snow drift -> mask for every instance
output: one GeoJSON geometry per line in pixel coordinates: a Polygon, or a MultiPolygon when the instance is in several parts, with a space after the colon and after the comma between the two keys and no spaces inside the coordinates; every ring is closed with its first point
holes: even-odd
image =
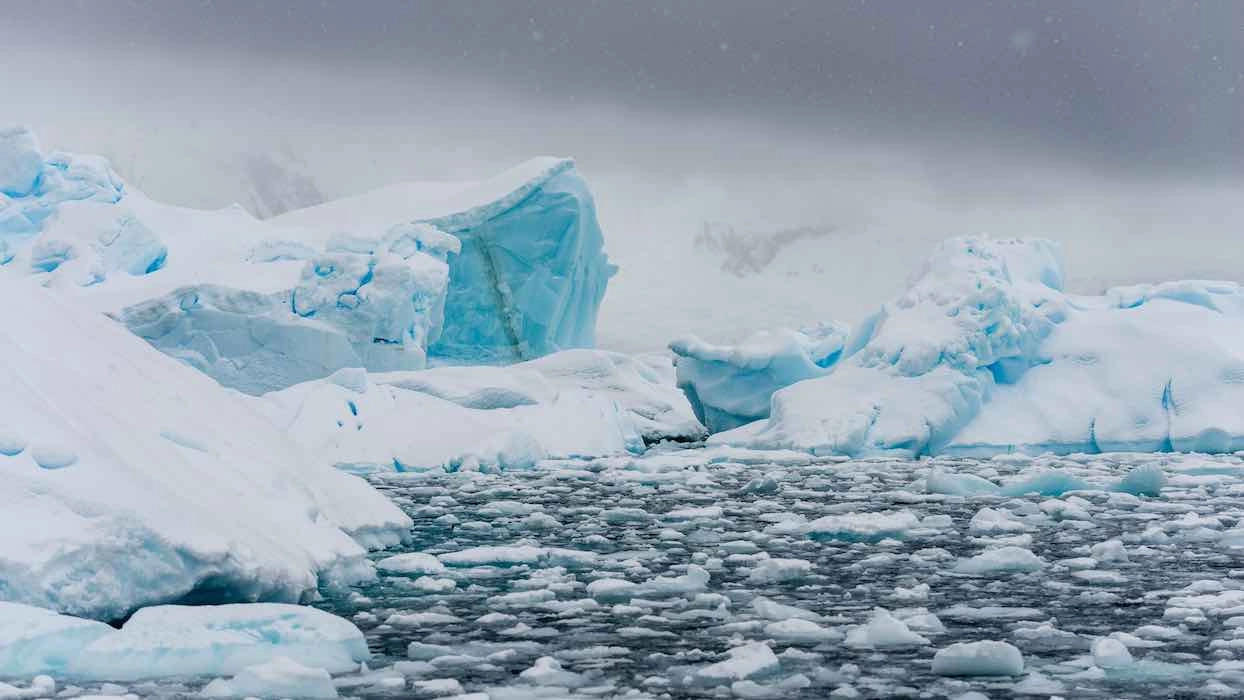
{"type": "Polygon", "coordinates": [[[959,238],[944,242],[912,281],[906,292],[860,325],[847,342],[841,360],[826,374],[774,392],[769,418],[712,437],[711,442],[766,448],[791,448],[831,454],[915,456],[948,452],[985,455],[1016,450],[1068,452],[1183,450],[1226,452],[1244,447],[1244,426],[1238,408],[1244,400],[1244,292],[1236,283],[1194,281],[1111,289],[1098,298],[1064,294],[1056,246],[1048,241],[959,238]]]}
{"type": "Polygon", "coordinates": [[[0,131],[0,270],[31,276],[115,317],[153,345],[232,387],[254,395],[323,377],[343,367],[364,367],[378,372],[425,368],[429,350],[458,363],[526,360],[561,349],[592,346],[596,314],[613,268],[607,261],[591,195],[571,160],[539,158],[480,183],[405,185],[259,222],[239,207],[209,212],[162,205],[125,186],[102,158],[43,153],[29,130],[0,131]]]}
{"type": "Polygon", "coordinates": [[[81,308],[29,280],[0,276],[0,342],[0,466],[5,478],[0,493],[0,599],[101,619],[120,618],[138,607],[162,602],[297,601],[323,582],[361,580],[373,575],[362,547],[397,543],[409,527],[410,519],[360,479],[316,464],[254,410],[258,400],[225,389],[206,376],[158,352],[111,319],[81,308]]]}

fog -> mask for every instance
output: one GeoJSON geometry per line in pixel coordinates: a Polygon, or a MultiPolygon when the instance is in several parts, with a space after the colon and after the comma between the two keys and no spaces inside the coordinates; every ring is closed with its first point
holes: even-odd
{"type": "Polygon", "coordinates": [[[105,154],[130,183],[158,199],[209,209],[237,202],[264,216],[291,204],[264,189],[275,177],[290,178],[293,199],[335,198],[402,180],[481,178],[536,154],[573,155],[594,189],[610,254],[620,266],[599,319],[601,345],[627,350],[655,350],[683,331],[729,340],[753,328],[828,319],[857,320],[893,293],[936,241],[949,235],[1046,236],[1062,242],[1071,288],[1090,293],[1110,285],[1185,276],[1244,280],[1244,63],[1244,6],[1234,3],[976,3],[740,3],[730,2],[628,3],[119,3],[35,3],[0,24],[4,53],[0,121],[30,124],[48,147],[105,154]],[[783,231],[812,227],[823,234],[775,238],[761,267],[731,265],[731,251],[695,242],[706,225],[761,243],[783,231]]]}

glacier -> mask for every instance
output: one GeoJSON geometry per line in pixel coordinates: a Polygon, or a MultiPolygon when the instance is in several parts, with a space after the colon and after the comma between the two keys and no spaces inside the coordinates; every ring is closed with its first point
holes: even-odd
{"type": "Polygon", "coordinates": [[[1184,281],[1110,289],[1096,297],[1063,292],[1063,272],[1055,243],[1039,239],[1009,240],[969,237],[946,240],[913,278],[906,292],[860,324],[847,340],[840,359],[828,372],[774,392],[769,417],[713,436],[709,443],[768,449],[795,449],[833,455],[914,457],[942,453],[984,456],[1008,452],[1196,451],[1228,452],[1244,448],[1244,427],[1238,407],[1244,396],[1244,290],[1234,282],[1184,281]]]}
{"type": "Polygon", "coordinates": [[[31,276],[117,319],[154,346],[233,388],[256,395],[326,376],[343,367],[363,367],[377,372],[426,368],[430,352],[442,363],[499,363],[533,359],[557,350],[592,346],[597,312],[614,267],[608,262],[590,191],[570,159],[537,158],[489,180],[470,183],[416,183],[398,186],[261,221],[237,207],[205,212],[162,204],[127,186],[102,158],[43,152],[30,130],[13,127],[0,135],[0,272],[31,276]]]}
{"type": "Polygon", "coordinates": [[[757,331],[733,346],[714,345],[691,335],[671,341],[669,348],[677,357],[677,382],[686,394],[698,418],[712,433],[722,432],[769,416],[771,395],[777,390],[806,379],[826,374],[840,358],[848,333],[846,324],[830,322],[795,330],[785,329],[757,331]]]}
{"type": "Polygon", "coordinates": [[[257,399],[223,388],[209,377],[157,351],[113,321],[29,280],[0,275],[0,297],[21,302],[0,305],[0,467],[5,474],[0,494],[0,598],[99,620],[119,620],[138,608],[154,604],[264,601],[297,602],[324,585],[341,585],[374,577],[365,549],[393,545],[408,536],[409,518],[362,479],[315,463],[300,447],[267,422],[257,399]]]}

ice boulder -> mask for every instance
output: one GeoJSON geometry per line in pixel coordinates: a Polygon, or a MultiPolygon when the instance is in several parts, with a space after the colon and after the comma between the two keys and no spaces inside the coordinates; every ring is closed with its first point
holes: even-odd
{"type": "Polygon", "coordinates": [[[491,363],[527,360],[559,350],[590,347],[594,344],[595,320],[608,280],[617,269],[608,262],[591,192],[571,159],[535,158],[488,181],[458,185],[416,183],[389,187],[364,195],[285,214],[272,220],[275,224],[368,236],[400,222],[423,222],[460,239],[461,252],[450,259],[449,285],[444,328],[430,353],[454,362],[491,363]]]}
{"type": "Polygon", "coordinates": [[[583,457],[639,453],[649,444],[663,440],[697,440],[705,435],[685,398],[675,387],[667,358],[640,358],[596,350],[572,350],[509,366],[447,366],[418,371],[354,375],[335,374],[324,380],[305,383],[263,396],[271,421],[301,445],[309,446],[326,464],[352,468],[423,469],[525,468],[549,457],[583,457]]]}
{"type": "Polygon", "coordinates": [[[963,237],[944,242],[914,278],[906,292],[859,326],[848,340],[841,359],[825,374],[774,392],[768,418],[714,436],[709,442],[759,448],[786,448],[852,456],[891,455],[906,457],[945,453],[985,456],[1009,452],[1193,451],[1228,452],[1244,448],[1244,414],[1237,410],[1244,396],[1244,289],[1232,282],[1187,281],[1113,289],[1094,297],[1065,294],[1054,244],[1039,240],[1003,241],[963,237]]]}
{"type": "Polygon", "coordinates": [[[119,619],[141,606],[170,602],[297,601],[324,585],[374,577],[362,545],[389,546],[404,538],[410,519],[362,480],[318,464],[263,417],[258,400],[225,389],[206,376],[162,354],[103,315],[88,311],[30,280],[0,275],[0,388],[0,473],[0,593],[5,599],[98,619],[119,619]]]}
{"type": "Polygon", "coordinates": [[[734,428],[769,416],[771,397],[775,391],[803,380],[824,375],[840,358],[848,330],[844,324],[829,323],[795,330],[784,329],[756,332],[734,346],[712,345],[692,336],[676,339],[669,347],[677,356],[677,383],[687,395],[699,419],[714,433],[734,428]]]}

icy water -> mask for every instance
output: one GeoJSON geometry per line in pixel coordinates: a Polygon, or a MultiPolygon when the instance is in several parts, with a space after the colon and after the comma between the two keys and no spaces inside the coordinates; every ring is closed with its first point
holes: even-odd
{"type": "Polygon", "coordinates": [[[376,655],[373,672],[339,679],[343,696],[406,697],[481,691],[493,699],[538,697],[955,697],[973,690],[989,697],[1034,696],[1161,698],[1225,695],[1244,686],[1244,528],[1244,467],[1239,456],[1110,455],[1035,459],[823,462],[798,455],[689,450],[644,458],[551,463],[535,471],[500,474],[377,474],[369,477],[416,521],[410,546],[375,554],[377,561],[404,551],[437,554],[446,567],[427,561],[402,575],[383,573],[376,584],[327,595],[320,606],[356,621],[376,655]],[[1022,676],[954,678],[932,673],[933,654],[954,642],[1004,640],[1023,652],[1022,676]],[[1119,479],[1145,464],[1167,475],[1159,498],[1118,492],[1119,479]],[[1020,482],[1045,492],[1014,496],[929,493],[929,472],[936,492],[972,489],[968,474],[1013,487],[1020,482]],[[879,634],[889,618],[905,621],[907,634],[879,634]],[[1121,644],[1101,645],[1094,657],[1093,642],[1111,634],[1121,644]],[[869,628],[877,607],[890,611],[869,628]],[[1003,554],[968,562],[989,549],[1003,554]]]}

